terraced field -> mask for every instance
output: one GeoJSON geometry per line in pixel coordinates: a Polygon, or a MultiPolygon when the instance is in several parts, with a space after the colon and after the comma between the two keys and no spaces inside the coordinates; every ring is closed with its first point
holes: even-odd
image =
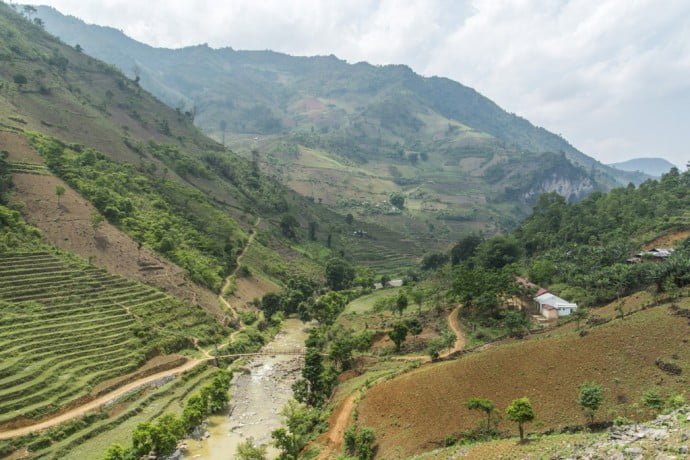
{"type": "Polygon", "coordinates": [[[9,165],[10,172],[17,173],[29,174],[46,175],[50,174],[49,170],[45,165],[27,162],[10,162],[9,165]]]}
{"type": "Polygon", "coordinates": [[[46,252],[0,254],[0,425],[21,424],[22,420],[40,418],[82,398],[95,397],[94,385],[134,370],[156,353],[177,351],[191,346],[193,336],[204,342],[218,338],[222,330],[200,307],[187,305],[153,288],[106,272],[75,260],[71,260],[46,252]]]}

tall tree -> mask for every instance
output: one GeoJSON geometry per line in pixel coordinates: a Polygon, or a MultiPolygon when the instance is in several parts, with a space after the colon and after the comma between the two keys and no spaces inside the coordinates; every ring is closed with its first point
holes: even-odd
{"type": "Polygon", "coordinates": [[[506,415],[508,419],[517,423],[519,430],[520,441],[524,443],[524,424],[533,421],[535,417],[535,413],[530,401],[527,397],[524,397],[513,400],[510,405],[506,409],[506,415]]]}

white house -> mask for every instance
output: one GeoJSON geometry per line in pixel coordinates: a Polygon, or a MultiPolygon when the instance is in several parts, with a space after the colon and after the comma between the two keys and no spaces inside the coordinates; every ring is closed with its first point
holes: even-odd
{"type": "Polygon", "coordinates": [[[539,309],[540,314],[549,319],[556,319],[563,316],[568,316],[578,308],[577,304],[569,302],[541,288],[534,299],[539,309]]]}

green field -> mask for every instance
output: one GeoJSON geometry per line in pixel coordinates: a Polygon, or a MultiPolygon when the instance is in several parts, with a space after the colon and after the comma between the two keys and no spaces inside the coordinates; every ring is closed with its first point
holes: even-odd
{"type": "Polygon", "coordinates": [[[134,370],[154,355],[191,347],[191,337],[198,337],[202,343],[220,337],[222,330],[200,307],[187,305],[151,287],[124,279],[75,260],[68,260],[47,252],[0,253],[0,425],[22,417],[41,418],[80,398],[94,396],[94,388],[97,384],[134,370]]]}
{"type": "Polygon", "coordinates": [[[376,301],[388,297],[395,296],[403,288],[399,287],[395,287],[393,288],[381,289],[367,295],[358,298],[349,303],[343,313],[344,315],[353,314],[360,314],[370,312],[373,308],[376,301]]]}

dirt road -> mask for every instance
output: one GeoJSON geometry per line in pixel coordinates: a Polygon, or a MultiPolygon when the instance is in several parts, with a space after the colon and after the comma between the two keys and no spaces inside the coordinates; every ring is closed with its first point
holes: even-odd
{"type": "Polygon", "coordinates": [[[350,420],[353,411],[355,407],[355,403],[358,392],[355,392],[347,397],[333,413],[329,420],[329,430],[324,436],[325,446],[317,458],[317,460],[326,460],[333,454],[338,454],[342,449],[342,445],[344,441],[344,435],[350,420]]]}
{"type": "Polygon", "coordinates": [[[117,399],[125,394],[152,383],[170,376],[178,375],[193,368],[204,360],[189,360],[183,365],[142,378],[121,387],[73,409],[51,418],[25,427],[4,431],[0,431],[0,440],[4,440],[22,436],[41,431],[82,416],[90,411],[95,410],[108,403],[117,399]]]}
{"type": "MultiPolygon", "coordinates": [[[[345,399],[335,410],[329,420],[329,429],[321,439],[327,443],[317,458],[317,460],[327,460],[333,455],[338,455],[342,449],[344,438],[344,434],[347,429],[351,416],[356,406],[356,399],[360,392],[354,392],[345,399]]],[[[462,350],[465,346],[466,342],[460,323],[458,314],[461,306],[459,305],[448,314],[447,320],[450,328],[456,336],[456,340],[452,348],[439,355],[440,358],[445,358],[453,354],[462,350]]],[[[431,358],[426,355],[398,357],[395,359],[408,360],[419,360],[425,363],[430,362],[431,358]]]]}

